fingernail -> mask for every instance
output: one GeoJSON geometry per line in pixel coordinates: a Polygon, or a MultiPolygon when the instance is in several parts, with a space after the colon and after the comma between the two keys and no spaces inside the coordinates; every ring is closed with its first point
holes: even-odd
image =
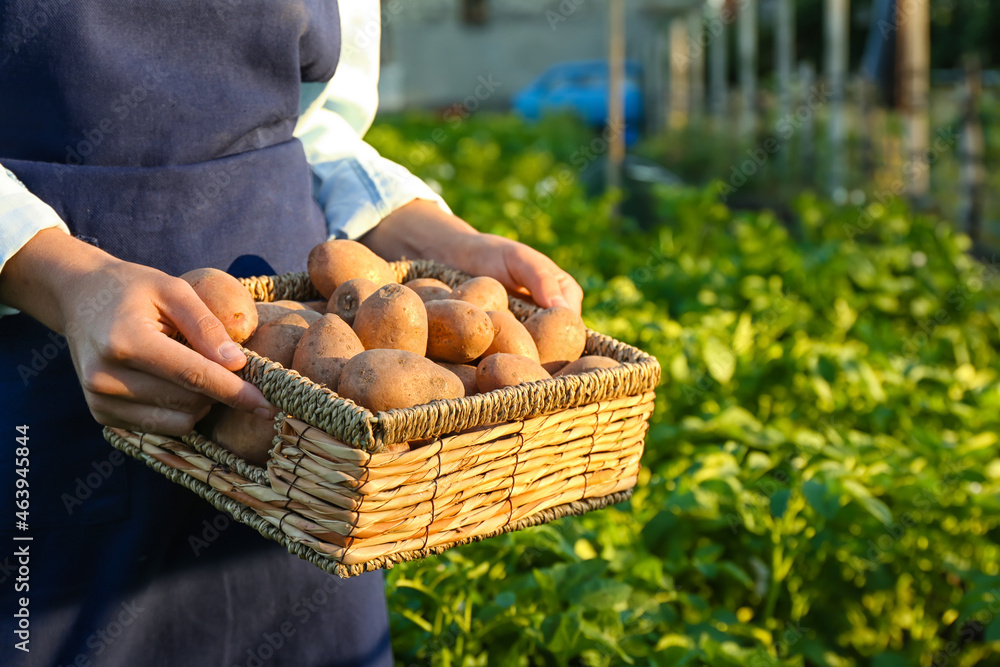
{"type": "Polygon", "coordinates": [[[265,419],[274,419],[277,413],[277,410],[273,408],[266,408],[262,407],[254,410],[254,414],[258,417],[265,419]]]}
{"type": "Polygon", "coordinates": [[[568,304],[565,299],[561,296],[554,296],[550,301],[551,307],[555,307],[568,308],[568,304]]]}
{"type": "Polygon", "coordinates": [[[239,347],[234,342],[228,342],[219,347],[219,352],[223,359],[230,362],[244,360],[244,356],[239,347]]]}

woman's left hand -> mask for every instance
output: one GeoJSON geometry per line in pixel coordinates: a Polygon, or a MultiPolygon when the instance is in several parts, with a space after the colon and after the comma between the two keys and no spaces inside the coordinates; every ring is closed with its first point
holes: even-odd
{"type": "Polygon", "coordinates": [[[381,223],[362,238],[361,242],[386,259],[392,260],[404,257],[435,259],[473,275],[490,276],[500,281],[510,292],[527,295],[543,308],[562,306],[580,314],[583,292],[578,283],[548,257],[524,244],[500,236],[480,233],[458,217],[444,211],[434,203],[426,200],[415,200],[390,214],[381,223]]]}

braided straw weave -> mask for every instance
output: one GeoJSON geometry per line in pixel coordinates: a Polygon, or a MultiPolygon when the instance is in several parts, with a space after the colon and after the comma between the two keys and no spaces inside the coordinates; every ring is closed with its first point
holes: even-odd
{"type": "MultiPolygon", "coordinates": [[[[655,358],[606,336],[588,330],[586,352],[616,358],[623,365],[580,375],[559,377],[463,398],[374,413],[278,364],[246,350],[248,363],[240,373],[282,411],[276,421],[276,435],[266,469],[250,464],[197,433],[179,440],[107,427],[104,435],[113,445],[131,455],[324,570],[344,577],[435,554],[457,545],[592,510],[628,499],[635,484],[660,370],[655,358]],[[408,451],[390,452],[385,448],[405,441],[413,445],[408,451]]],[[[320,297],[305,273],[244,279],[256,301],[308,300],[320,297]]],[[[421,277],[437,278],[454,287],[469,276],[428,260],[393,262],[399,282],[421,277]]],[[[512,296],[510,310],[522,321],[539,309],[512,296]]]]}

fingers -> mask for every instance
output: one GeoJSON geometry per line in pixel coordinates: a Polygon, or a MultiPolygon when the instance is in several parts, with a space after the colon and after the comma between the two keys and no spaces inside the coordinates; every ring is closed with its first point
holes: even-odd
{"type": "Polygon", "coordinates": [[[206,358],[232,371],[238,370],[246,364],[246,358],[238,346],[231,340],[222,323],[205,305],[190,286],[185,281],[177,279],[168,297],[160,306],[163,312],[184,336],[193,348],[206,358]]]}
{"type": "Polygon", "coordinates": [[[562,295],[567,302],[569,308],[578,314],[582,312],[582,303],[584,295],[582,287],[579,284],[570,274],[564,272],[559,281],[562,291],[562,295]]]}
{"type": "Polygon", "coordinates": [[[581,310],[583,294],[582,289],[570,275],[561,269],[548,257],[522,244],[515,244],[505,256],[508,272],[513,280],[529,292],[536,303],[543,308],[558,307],[568,308],[579,314],[581,310]]]}
{"type": "Polygon", "coordinates": [[[153,334],[143,354],[132,359],[130,366],[135,369],[174,383],[188,391],[202,394],[237,409],[269,417],[273,415],[273,409],[258,389],[216,363],[207,359],[197,352],[161,334],[153,334]]]}
{"type": "Polygon", "coordinates": [[[87,393],[134,403],[156,406],[166,407],[183,412],[197,413],[216,402],[209,397],[186,389],[172,382],[129,368],[116,368],[94,371],[82,379],[83,388],[87,393]]]}
{"type": "Polygon", "coordinates": [[[196,423],[205,417],[210,410],[210,406],[206,406],[193,414],[164,405],[145,405],[111,397],[99,396],[89,396],[88,401],[93,415],[97,421],[103,425],[165,435],[179,436],[188,434],[193,430],[196,423]]]}
{"type": "Polygon", "coordinates": [[[187,283],[181,280],[174,280],[158,305],[163,314],[187,339],[193,350],[159,333],[146,331],[143,343],[135,347],[144,351],[128,364],[135,369],[176,384],[187,391],[204,395],[237,409],[269,417],[274,415],[274,410],[258,389],[230,372],[242,368],[246,362],[246,357],[225,331],[224,326],[210,311],[187,283]]]}

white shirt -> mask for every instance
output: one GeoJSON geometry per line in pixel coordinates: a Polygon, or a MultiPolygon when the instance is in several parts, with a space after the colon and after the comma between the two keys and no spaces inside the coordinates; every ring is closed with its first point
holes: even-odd
{"type": "MultiPolygon", "coordinates": [[[[329,83],[303,83],[300,101],[300,116],[294,133],[302,142],[314,176],[314,197],[325,214],[330,238],[358,238],[375,226],[391,212],[416,199],[434,200],[444,211],[450,211],[444,201],[427,185],[403,167],[380,156],[363,138],[374,119],[378,104],[380,33],[380,0],[350,0],[339,4],[341,27],[341,55],[336,73],[329,83]]],[[[58,228],[68,233],[68,228],[52,208],[26,190],[18,181],[5,175],[0,163],[0,274],[7,261],[42,229],[58,228]]],[[[0,303],[0,315],[16,312],[0,303]]]]}

